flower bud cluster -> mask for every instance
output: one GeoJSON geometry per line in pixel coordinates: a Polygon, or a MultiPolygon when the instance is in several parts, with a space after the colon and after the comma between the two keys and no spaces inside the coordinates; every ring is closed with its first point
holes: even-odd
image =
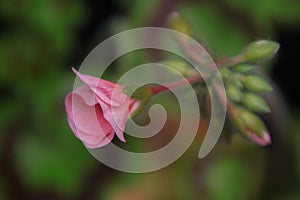
{"type": "Polygon", "coordinates": [[[263,94],[272,90],[272,88],[268,82],[263,78],[255,73],[258,64],[257,63],[272,57],[277,51],[279,47],[278,43],[271,41],[262,40],[260,41],[252,42],[246,47],[238,57],[240,57],[239,62],[229,66],[228,65],[220,68],[221,74],[225,83],[230,109],[229,113],[236,125],[240,133],[245,137],[253,142],[263,146],[272,143],[268,132],[263,122],[257,114],[269,113],[270,109],[267,103],[263,98],[263,94]]]}

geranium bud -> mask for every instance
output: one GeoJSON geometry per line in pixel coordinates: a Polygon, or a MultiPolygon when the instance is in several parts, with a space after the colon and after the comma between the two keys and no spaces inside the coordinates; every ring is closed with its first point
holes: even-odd
{"type": "Polygon", "coordinates": [[[242,80],[244,77],[244,76],[238,73],[232,73],[231,78],[231,83],[238,87],[238,88],[242,88],[244,87],[242,81],[242,80]]]}
{"type": "Polygon", "coordinates": [[[231,74],[230,68],[229,70],[227,67],[221,67],[219,70],[219,71],[221,74],[222,78],[226,78],[226,79],[230,78],[231,74]]]}
{"type": "Polygon", "coordinates": [[[241,100],[241,92],[238,87],[237,87],[234,85],[231,84],[227,86],[227,93],[229,97],[232,101],[237,102],[241,100]]]}
{"type": "Polygon", "coordinates": [[[270,112],[270,109],[268,105],[264,99],[257,95],[252,93],[244,93],[243,96],[242,100],[245,106],[252,110],[256,112],[270,112]]]}
{"type": "Polygon", "coordinates": [[[256,143],[260,145],[267,145],[271,143],[271,140],[269,135],[264,124],[260,118],[258,116],[251,112],[245,109],[241,108],[235,108],[234,113],[235,111],[235,120],[236,122],[238,127],[243,135],[255,143],[256,143]]]}
{"type": "Polygon", "coordinates": [[[271,140],[270,136],[267,132],[263,132],[261,137],[260,137],[254,133],[250,131],[246,131],[247,136],[250,138],[251,138],[251,140],[257,144],[264,146],[271,144],[271,140]]]}
{"type": "Polygon", "coordinates": [[[178,14],[180,13],[174,12],[172,13],[171,14],[169,18],[169,24],[170,28],[171,28],[177,31],[190,36],[191,34],[191,29],[187,22],[178,14]]]}
{"type": "Polygon", "coordinates": [[[277,42],[265,40],[260,40],[251,43],[247,46],[244,49],[242,54],[246,62],[254,62],[264,60],[270,58],[275,55],[279,48],[279,44],[277,42]]]}
{"type": "Polygon", "coordinates": [[[256,92],[267,92],[271,90],[272,90],[272,88],[269,84],[268,82],[257,76],[253,75],[248,75],[250,76],[246,76],[243,80],[243,83],[246,88],[251,91],[256,92]]]}
{"type": "Polygon", "coordinates": [[[249,64],[241,64],[237,65],[233,66],[233,67],[232,69],[237,72],[246,74],[247,73],[248,73],[254,70],[254,66],[249,64]]]}

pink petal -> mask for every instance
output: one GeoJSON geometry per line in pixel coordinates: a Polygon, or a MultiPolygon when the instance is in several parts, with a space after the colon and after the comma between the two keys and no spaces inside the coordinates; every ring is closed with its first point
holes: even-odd
{"type": "Polygon", "coordinates": [[[129,114],[132,114],[140,105],[140,101],[134,100],[136,99],[131,99],[130,102],[129,110],[129,114]]]}
{"type": "Polygon", "coordinates": [[[104,114],[104,118],[110,123],[119,139],[124,142],[126,141],[124,137],[124,133],[126,121],[128,120],[130,114],[138,107],[139,103],[138,101],[132,99],[131,100],[129,96],[125,95],[122,95],[121,93],[118,95],[113,94],[113,98],[118,98],[118,101],[121,103],[120,106],[113,106],[109,105],[102,101],[101,100],[101,99],[96,97],[96,98],[102,109],[104,114]]]}
{"type": "Polygon", "coordinates": [[[118,106],[122,103],[118,101],[119,99],[124,97],[125,94],[124,94],[118,98],[114,98],[112,99],[113,92],[117,92],[116,93],[119,97],[119,92],[120,94],[123,88],[123,87],[114,83],[95,77],[92,76],[79,73],[76,69],[72,68],[73,72],[80,78],[82,82],[88,86],[100,99],[108,104],[112,105],[113,106],[118,106]]]}
{"type": "Polygon", "coordinates": [[[128,106],[125,105],[127,104],[124,104],[118,107],[113,107],[102,102],[99,102],[100,105],[103,111],[104,117],[111,125],[119,139],[124,142],[126,141],[124,137],[124,131],[126,122],[129,116],[128,106]]]}
{"type": "Polygon", "coordinates": [[[96,97],[92,90],[87,86],[85,85],[83,85],[77,88],[73,91],[73,94],[76,94],[80,96],[88,106],[90,106],[94,105],[98,103],[96,100],[96,97]]]}
{"type": "Polygon", "coordinates": [[[86,134],[80,130],[76,129],[75,125],[74,125],[73,121],[71,121],[68,117],[68,122],[70,126],[76,137],[82,141],[87,148],[96,148],[101,147],[109,143],[113,139],[114,135],[115,134],[110,134],[105,137],[106,138],[101,138],[98,136],[90,135],[86,134]],[[81,139],[85,138],[84,139],[84,140],[81,139]]]}
{"type": "Polygon", "coordinates": [[[265,132],[263,132],[263,137],[260,137],[256,134],[250,131],[246,131],[247,134],[253,141],[254,142],[260,145],[265,146],[271,144],[271,139],[269,134],[265,132]]]}
{"type": "MultiPolygon", "coordinates": [[[[76,130],[72,129],[76,136],[76,131],[80,130],[84,133],[82,133],[76,137],[83,135],[94,136],[95,133],[101,132],[103,137],[104,133],[109,133],[108,136],[114,135],[110,132],[116,132],[116,134],[121,141],[125,142],[124,131],[126,122],[130,114],[136,110],[140,103],[139,101],[132,99],[127,95],[122,92],[123,86],[101,79],[92,76],[81,74],[73,68],[74,73],[86,84],[74,90],[73,95],[73,101],[77,101],[75,109],[73,104],[73,118],[69,117],[76,126],[69,122],[70,126],[76,127],[76,130]],[[79,96],[81,100],[77,100],[77,96],[79,96]],[[97,130],[102,128],[102,131],[97,130]],[[100,122],[101,128],[99,125],[100,122]]],[[[90,140],[88,144],[91,144],[90,140]]]]}
{"type": "Polygon", "coordinates": [[[81,96],[77,94],[69,93],[66,98],[65,104],[68,117],[68,121],[70,126],[76,137],[83,141],[86,146],[90,148],[94,148],[103,146],[110,142],[113,138],[114,132],[110,124],[103,118],[103,114],[101,109],[98,104],[91,106],[87,105],[81,96]]]}

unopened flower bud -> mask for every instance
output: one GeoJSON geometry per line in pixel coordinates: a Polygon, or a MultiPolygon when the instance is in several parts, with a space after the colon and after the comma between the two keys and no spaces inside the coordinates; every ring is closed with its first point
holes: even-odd
{"type": "Polygon", "coordinates": [[[246,88],[251,91],[256,92],[267,92],[271,90],[272,90],[272,88],[269,84],[268,82],[257,76],[253,75],[248,75],[250,76],[246,76],[243,80],[243,83],[246,88]]]}
{"type": "Polygon", "coordinates": [[[233,66],[233,70],[237,72],[245,74],[250,72],[254,70],[254,66],[249,64],[241,64],[233,66]]]}
{"type": "Polygon", "coordinates": [[[260,137],[256,134],[255,133],[250,131],[246,131],[247,136],[250,138],[251,138],[251,140],[257,144],[262,145],[260,146],[265,146],[271,144],[271,140],[270,135],[266,132],[262,132],[262,136],[260,137]]]}
{"type": "Polygon", "coordinates": [[[271,140],[269,135],[264,124],[260,118],[258,116],[251,112],[242,108],[236,108],[235,113],[235,114],[237,125],[243,135],[255,143],[265,146],[271,143],[271,140]]]}
{"type": "Polygon", "coordinates": [[[219,70],[219,71],[221,74],[222,78],[226,78],[226,79],[230,78],[231,74],[230,68],[229,70],[227,67],[221,67],[219,70]]]}
{"type": "Polygon", "coordinates": [[[268,105],[264,99],[257,95],[252,93],[244,93],[242,100],[245,106],[252,110],[256,112],[270,112],[270,109],[268,105]]]}
{"type": "Polygon", "coordinates": [[[243,88],[244,86],[242,82],[242,80],[244,77],[244,76],[238,73],[232,73],[231,77],[231,81],[232,83],[233,84],[239,88],[243,88]]]}
{"type": "Polygon", "coordinates": [[[171,13],[171,14],[169,18],[169,24],[170,28],[171,28],[177,31],[190,36],[191,35],[191,31],[190,27],[186,21],[178,14],[180,13],[175,12],[171,13]]]}
{"type": "Polygon", "coordinates": [[[245,61],[248,62],[254,62],[267,59],[270,58],[275,55],[279,48],[279,44],[277,42],[265,40],[261,40],[250,43],[248,46],[246,46],[242,53],[245,61]]]}
{"type": "Polygon", "coordinates": [[[227,94],[232,101],[237,102],[241,100],[241,92],[239,88],[236,86],[231,84],[227,86],[227,94]]]}

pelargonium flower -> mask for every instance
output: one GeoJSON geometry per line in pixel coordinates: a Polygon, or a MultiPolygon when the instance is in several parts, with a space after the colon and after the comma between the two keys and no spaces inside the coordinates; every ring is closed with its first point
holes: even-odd
{"type": "Polygon", "coordinates": [[[121,141],[125,142],[124,131],[126,122],[130,115],[137,109],[140,104],[140,101],[132,98],[124,93],[123,92],[124,86],[107,81],[93,76],[81,74],[73,68],[72,68],[74,72],[81,80],[84,84],[67,95],[65,99],[65,106],[69,125],[76,137],[82,141],[87,148],[96,148],[101,147],[109,143],[114,138],[114,132],[121,141]]]}

